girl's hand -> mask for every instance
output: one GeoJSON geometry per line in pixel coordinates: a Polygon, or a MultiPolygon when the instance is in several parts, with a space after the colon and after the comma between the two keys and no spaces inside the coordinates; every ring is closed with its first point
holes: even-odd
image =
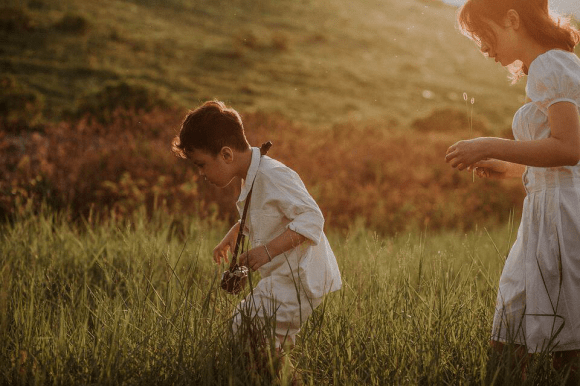
{"type": "Polygon", "coordinates": [[[472,165],[467,169],[470,171],[474,170],[476,175],[481,178],[498,179],[503,179],[508,177],[507,174],[509,170],[509,163],[500,160],[490,159],[488,160],[482,160],[472,165]]]}
{"type": "Polygon", "coordinates": [[[258,246],[260,247],[253,248],[239,256],[239,264],[247,267],[255,271],[262,266],[267,263],[271,261],[268,255],[264,246],[258,246]]]}
{"type": "Polygon", "coordinates": [[[498,179],[502,179],[514,177],[520,178],[525,170],[525,166],[495,159],[489,159],[487,160],[483,160],[476,163],[469,167],[468,170],[474,170],[477,175],[481,178],[498,179]]]}
{"type": "Polygon", "coordinates": [[[470,167],[477,162],[487,158],[485,151],[486,147],[486,138],[475,138],[475,139],[459,141],[448,148],[445,159],[447,163],[450,163],[452,167],[456,168],[459,170],[463,170],[470,167]]]}

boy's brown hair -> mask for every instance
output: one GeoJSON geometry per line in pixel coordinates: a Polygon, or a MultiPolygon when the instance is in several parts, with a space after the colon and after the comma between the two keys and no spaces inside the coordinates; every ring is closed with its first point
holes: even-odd
{"type": "Polygon", "coordinates": [[[222,101],[206,101],[205,103],[187,114],[181,126],[180,132],[174,139],[172,143],[172,151],[178,156],[182,158],[188,158],[187,153],[196,150],[201,150],[216,156],[225,145],[235,150],[244,151],[250,147],[245,135],[243,124],[240,115],[233,109],[226,106],[222,101]]]}

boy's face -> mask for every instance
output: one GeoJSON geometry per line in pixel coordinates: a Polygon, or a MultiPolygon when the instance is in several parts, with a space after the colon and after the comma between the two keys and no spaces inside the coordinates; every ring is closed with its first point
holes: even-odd
{"type": "Polygon", "coordinates": [[[205,150],[195,149],[188,153],[188,157],[197,167],[201,176],[202,176],[211,183],[221,188],[226,187],[232,180],[235,176],[232,166],[232,157],[231,150],[225,147],[215,156],[205,150]]]}

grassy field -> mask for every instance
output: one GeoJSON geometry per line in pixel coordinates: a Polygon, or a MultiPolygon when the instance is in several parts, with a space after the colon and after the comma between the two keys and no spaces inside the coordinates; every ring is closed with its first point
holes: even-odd
{"type": "Polygon", "coordinates": [[[328,233],[343,275],[344,289],[330,295],[305,326],[291,357],[307,385],[387,384],[400,385],[561,384],[563,375],[553,372],[544,353],[532,358],[525,381],[489,349],[488,342],[499,274],[514,234],[513,220],[507,221],[510,210],[519,210],[523,194],[520,182],[471,181],[471,175],[453,172],[442,160],[446,147],[470,135],[508,135],[511,117],[523,100],[523,84],[509,86],[506,72],[482,57],[471,43],[454,29],[454,9],[436,0],[266,0],[127,0],[4,1],[0,7],[0,305],[0,384],[178,384],[231,385],[287,383],[275,377],[272,362],[263,372],[247,371],[253,365],[229,333],[229,321],[239,298],[224,294],[216,285],[223,267],[212,265],[209,253],[228,227],[223,219],[233,215],[234,187],[220,193],[200,181],[193,170],[170,155],[169,145],[185,109],[211,97],[224,100],[242,112],[252,145],[273,139],[272,155],[298,171],[332,225],[328,233]],[[93,112],[81,120],[78,113],[93,112]],[[51,209],[39,209],[45,201],[51,209]]]}
{"type": "Polygon", "coordinates": [[[236,0],[204,1],[108,0],[96,2],[81,0],[37,0],[26,2],[8,0],[0,21],[0,68],[5,75],[12,75],[23,85],[40,93],[44,101],[44,115],[49,119],[58,119],[64,110],[74,110],[76,100],[85,94],[99,90],[108,82],[123,81],[146,86],[160,93],[172,103],[191,108],[203,100],[218,98],[245,112],[257,111],[282,113],[291,120],[318,128],[348,121],[395,122],[402,131],[414,120],[444,107],[463,108],[463,92],[476,99],[474,114],[484,116],[496,133],[509,127],[513,111],[524,101],[523,85],[511,87],[506,80],[507,72],[479,54],[475,46],[455,30],[455,9],[437,0],[362,0],[355,3],[345,0],[262,1],[236,0]]]}
{"type": "MultiPolygon", "coordinates": [[[[140,215],[124,222],[72,225],[65,215],[25,215],[0,229],[0,384],[190,384],[209,385],[286,384],[266,369],[257,373],[247,370],[251,365],[229,334],[229,320],[239,297],[226,294],[216,286],[222,269],[211,262],[210,253],[226,228],[226,224],[191,219],[177,228],[171,218],[156,218],[146,221],[140,215]]],[[[525,383],[490,351],[488,341],[499,273],[515,232],[513,225],[490,230],[480,229],[464,234],[450,232],[442,234],[411,233],[382,238],[362,228],[329,234],[343,277],[344,287],[330,295],[304,326],[291,356],[306,385],[378,384],[409,385],[560,384],[562,377],[551,370],[545,356],[539,355],[531,361],[525,383]]]]}

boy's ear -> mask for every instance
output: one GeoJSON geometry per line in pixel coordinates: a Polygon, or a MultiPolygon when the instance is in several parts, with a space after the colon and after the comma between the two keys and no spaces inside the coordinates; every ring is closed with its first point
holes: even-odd
{"type": "Polygon", "coordinates": [[[223,146],[219,154],[225,162],[229,164],[229,163],[233,162],[234,158],[234,154],[233,150],[229,147],[227,146],[223,146]]]}
{"type": "Polygon", "coordinates": [[[507,12],[504,24],[506,28],[511,27],[515,30],[519,29],[520,25],[520,18],[519,14],[516,10],[512,9],[511,9],[507,12]]]}

